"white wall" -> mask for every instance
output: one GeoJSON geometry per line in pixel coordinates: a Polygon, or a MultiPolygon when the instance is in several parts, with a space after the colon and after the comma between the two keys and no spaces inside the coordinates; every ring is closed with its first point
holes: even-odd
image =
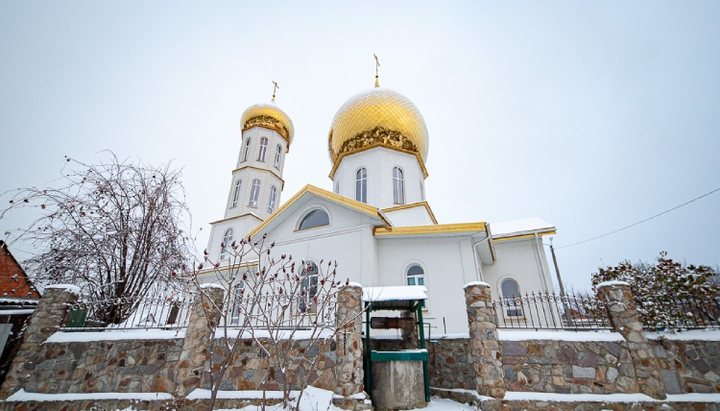
{"type": "Polygon", "coordinates": [[[404,171],[405,189],[405,204],[424,201],[424,177],[416,156],[382,147],[378,147],[363,151],[344,157],[334,176],[333,187],[339,182],[339,194],[349,198],[355,199],[355,186],[357,169],[364,167],[368,170],[368,203],[379,208],[387,208],[397,206],[393,199],[393,167],[399,167],[404,171]]]}
{"type": "Polygon", "coordinates": [[[522,239],[499,241],[494,242],[496,258],[495,265],[482,265],[484,281],[492,286],[493,299],[501,298],[500,285],[505,278],[512,278],[519,284],[519,290],[522,294],[541,291],[553,291],[552,284],[549,274],[546,255],[539,239],[530,237],[522,239]]]}
{"type": "Polygon", "coordinates": [[[406,270],[413,264],[419,264],[425,270],[425,285],[428,290],[428,299],[423,319],[433,325],[432,334],[443,334],[443,320],[444,318],[448,333],[464,333],[468,331],[464,294],[463,286],[468,282],[478,280],[471,250],[472,245],[470,239],[465,237],[417,239],[378,239],[378,261],[380,265],[376,286],[406,285],[406,270]]]}

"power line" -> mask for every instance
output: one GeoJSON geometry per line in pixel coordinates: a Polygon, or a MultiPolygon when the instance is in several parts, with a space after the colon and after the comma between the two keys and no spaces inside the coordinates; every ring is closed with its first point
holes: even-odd
{"type": "Polygon", "coordinates": [[[585,243],[605,237],[610,235],[630,228],[653,219],[678,209],[714,193],[720,191],[720,187],[704,194],[693,199],[659,213],[650,217],[637,222],[612,231],[592,238],[571,244],[554,248],[557,250],[570,247],[581,244],[585,243]]]}

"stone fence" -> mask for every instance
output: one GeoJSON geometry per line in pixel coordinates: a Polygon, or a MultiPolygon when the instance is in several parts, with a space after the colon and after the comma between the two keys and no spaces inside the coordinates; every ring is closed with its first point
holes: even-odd
{"type": "MultiPolygon", "coordinates": [[[[678,400],[675,394],[720,393],[720,341],[648,337],[643,331],[629,287],[622,283],[609,283],[599,287],[598,297],[608,306],[613,332],[520,331],[498,329],[493,311],[489,285],[479,282],[466,285],[465,291],[469,336],[464,338],[441,338],[428,344],[430,384],[434,394],[479,404],[483,410],[636,410],[720,410],[720,405],[711,401],[678,400]],[[601,395],[592,402],[583,397],[568,394],[601,395]]],[[[29,323],[19,352],[0,394],[5,399],[21,390],[30,393],[157,393],[158,400],[139,399],[137,404],[149,409],[201,409],[207,400],[191,400],[188,396],[199,389],[210,389],[210,372],[217,372],[217,360],[225,354],[222,339],[215,338],[216,318],[204,314],[221,299],[220,289],[208,289],[206,295],[210,300],[197,299],[192,308],[190,323],[185,332],[174,330],[164,338],[146,339],[159,332],[126,334],[131,338],[118,339],[120,332],[78,333],[57,333],[69,307],[78,297],[70,289],[55,288],[47,290],[29,323]]],[[[311,364],[297,370],[309,384],[335,392],[336,404],[348,409],[367,409],[363,384],[362,304],[360,286],[348,286],[338,296],[338,317],[345,326],[332,338],[315,345],[301,339],[284,342],[288,353],[312,359],[311,364]]],[[[259,348],[256,340],[241,340],[221,386],[226,391],[277,390],[284,382],[275,361],[259,348]]],[[[56,401],[52,403],[25,400],[0,402],[0,409],[89,409],[98,405],[92,401],[56,401]]],[[[218,405],[223,408],[237,407],[260,401],[256,399],[224,400],[218,405]]],[[[104,408],[128,408],[127,398],[100,402],[104,408]]],[[[393,341],[377,339],[372,346],[393,349],[393,341]]],[[[296,382],[290,388],[301,388],[296,382]]]]}
{"type": "MultiPolygon", "coordinates": [[[[221,309],[223,289],[207,288],[204,298],[197,298],[192,307],[187,330],[156,331],[57,332],[58,327],[64,324],[67,310],[79,297],[71,289],[48,288],[28,325],[20,350],[0,391],[0,397],[4,399],[19,391],[42,394],[157,393],[159,399],[149,409],[201,409],[206,401],[185,399],[195,389],[211,389],[211,372],[217,372],[219,362],[227,353],[223,338],[216,338],[217,318],[209,307],[221,309]]],[[[361,330],[361,287],[350,285],[338,292],[338,324],[346,324],[331,339],[299,339],[281,342],[289,357],[303,357],[310,360],[296,370],[302,379],[289,382],[288,388],[295,391],[303,388],[301,381],[335,392],[335,404],[345,408],[364,408],[361,330]]],[[[280,373],[276,361],[260,348],[259,343],[268,343],[263,338],[237,340],[230,365],[221,383],[220,390],[237,391],[275,391],[281,389],[288,372],[280,373]]],[[[7,401],[0,403],[0,409],[9,410],[22,406],[26,409],[88,409],[99,406],[97,401],[47,401],[7,401]]],[[[103,408],[126,408],[128,400],[100,400],[103,408]]],[[[247,399],[221,402],[222,407],[237,407],[254,402],[247,399]]]]}
{"type": "Polygon", "coordinates": [[[644,332],[628,285],[621,283],[607,283],[599,286],[598,297],[607,304],[613,332],[508,330],[498,330],[494,318],[489,284],[472,282],[465,289],[470,334],[468,338],[439,339],[428,344],[430,379],[434,394],[466,401],[483,402],[483,410],[547,409],[551,410],[600,409],[598,402],[583,404],[576,401],[559,402],[544,400],[514,400],[510,398],[535,398],[527,393],[557,394],[554,399],[562,398],[562,394],[644,394],[641,399],[625,403],[609,397],[601,409],[630,410],[633,402],[650,401],[642,404],[644,410],[655,410],[668,403],[675,410],[720,410],[720,404],[709,402],[668,402],[666,394],[707,393],[720,393],[720,341],[677,341],[665,338],[650,341],[644,332]]]}

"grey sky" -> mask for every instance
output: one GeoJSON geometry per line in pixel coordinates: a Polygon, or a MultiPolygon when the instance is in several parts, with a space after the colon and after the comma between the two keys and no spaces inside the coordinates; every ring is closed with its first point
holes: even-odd
{"type": "MultiPolygon", "coordinates": [[[[0,126],[2,174],[0,192],[20,186],[43,185],[57,177],[64,154],[91,163],[101,159],[104,148],[154,164],[169,162],[184,169],[184,181],[201,249],[207,244],[208,222],[221,218],[240,144],[239,118],[246,106],[270,100],[273,79],[280,83],[277,104],[292,118],[297,132],[285,166],[284,201],[308,183],[330,190],[327,135],[334,113],[350,96],[374,84],[374,52],[381,58],[380,84],[408,96],[423,113],[430,134],[427,197],[440,223],[505,220],[538,216],[558,226],[554,244],[558,247],[590,238],[635,222],[720,187],[720,3],[707,1],[681,2],[201,2],[4,2],[0,2],[0,126]]],[[[693,263],[720,264],[720,192],[634,228],[592,242],[558,250],[561,272],[574,288],[588,288],[590,273],[603,263],[609,265],[626,258],[651,260],[662,250],[693,263]]],[[[0,235],[20,225],[24,217],[0,221],[0,235]]]]}

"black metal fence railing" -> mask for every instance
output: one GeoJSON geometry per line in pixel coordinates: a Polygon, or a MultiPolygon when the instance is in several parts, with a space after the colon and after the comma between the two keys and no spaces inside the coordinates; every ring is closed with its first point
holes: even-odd
{"type": "Polygon", "coordinates": [[[689,296],[688,297],[670,300],[656,307],[641,300],[636,300],[637,309],[646,330],[654,331],[673,330],[671,331],[698,329],[713,328],[720,328],[720,295],[702,300],[689,296]]]}
{"type": "Polygon", "coordinates": [[[506,298],[493,301],[494,312],[498,328],[541,329],[586,330],[605,330],[611,328],[605,303],[597,300],[594,296],[570,293],[563,296],[553,293],[533,293],[518,297],[506,298]]]}
{"type": "Polygon", "coordinates": [[[104,331],[142,329],[175,329],[187,327],[189,318],[190,310],[194,296],[188,293],[168,292],[166,293],[159,293],[140,299],[126,298],[98,301],[82,301],[71,305],[67,318],[66,325],[59,328],[64,331],[104,331]]]}
{"type": "Polygon", "coordinates": [[[291,298],[286,295],[264,294],[257,297],[240,295],[235,297],[231,302],[227,316],[225,325],[232,327],[251,327],[261,329],[298,329],[320,327],[334,327],[336,319],[337,300],[335,296],[316,298],[311,298],[298,296],[291,298]]]}

